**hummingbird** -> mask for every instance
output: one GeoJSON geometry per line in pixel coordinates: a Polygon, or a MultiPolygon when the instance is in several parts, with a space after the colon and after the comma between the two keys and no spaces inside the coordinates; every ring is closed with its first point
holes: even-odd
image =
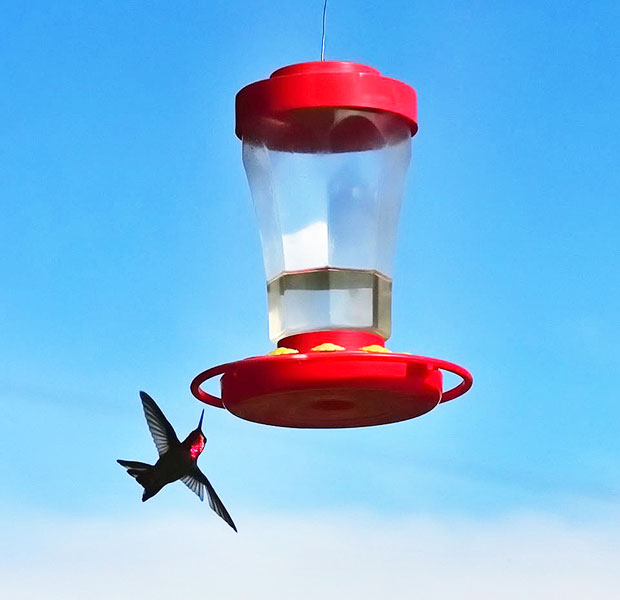
{"type": "Polygon", "coordinates": [[[134,478],[144,489],[142,500],[144,502],[155,495],[166,485],[179,479],[203,501],[205,487],[210,507],[237,532],[236,526],[208,479],[197,466],[197,460],[205,446],[206,438],[201,429],[204,413],[203,409],[197,428],[191,432],[184,441],[180,442],[172,426],[154,400],[142,390],[140,396],[147,423],[160,457],[154,466],[137,461],[117,460],[119,464],[127,469],[127,473],[134,478]]]}

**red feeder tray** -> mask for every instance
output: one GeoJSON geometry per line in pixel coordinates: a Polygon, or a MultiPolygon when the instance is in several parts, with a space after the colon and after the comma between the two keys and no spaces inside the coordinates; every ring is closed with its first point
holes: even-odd
{"type": "MultiPolygon", "coordinates": [[[[391,423],[418,417],[432,410],[436,405],[464,394],[472,386],[472,376],[464,368],[444,360],[398,353],[385,353],[346,349],[338,351],[304,351],[298,354],[254,357],[213,367],[198,375],[191,384],[191,391],[196,398],[215,407],[225,408],[234,415],[249,421],[278,426],[305,428],[335,428],[358,427],[391,423]],[[204,391],[201,387],[205,380],[222,375],[221,384],[222,397],[218,398],[204,391]],[[444,392],[442,370],[451,372],[463,378],[459,385],[444,392]]],[[[306,346],[315,342],[319,333],[296,335],[281,341],[279,345],[285,347],[306,346]],[[309,339],[309,343],[300,344],[300,338],[309,339]]],[[[353,339],[369,341],[383,345],[383,338],[369,334],[354,334],[353,339]]],[[[334,331],[320,341],[335,341],[334,331]]]]}

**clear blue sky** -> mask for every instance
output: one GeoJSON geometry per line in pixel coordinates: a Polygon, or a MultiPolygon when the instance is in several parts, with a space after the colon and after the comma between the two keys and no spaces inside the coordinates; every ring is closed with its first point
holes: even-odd
{"type": "MultiPolygon", "coordinates": [[[[200,463],[232,513],[366,510],[380,515],[453,514],[484,518],[517,510],[540,511],[582,520],[616,506],[620,495],[620,408],[617,385],[620,372],[620,170],[620,113],[619,6],[617,2],[436,2],[331,0],[328,13],[327,58],[364,62],[413,85],[419,93],[419,127],[399,231],[394,289],[392,349],[445,358],[466,365],[476,377],[470,394],[417,420],[379,428],[336,431],[279,430],[243,422],[222,411],[208,408],[204,420],[209,442],[200,463]]],[[[321,2],[3,2],[0,23],[0,366],[0,505],[4,513],[41,513],[67,516],[153,514],[175,509],[196,517],[209,510],[179,483],[142,506],[139,490],[114,459],[154,460],[155,453],[139,404],[138,389],[151,393],[183,437],[196,423],[202,406],[188,393],[191,378],[210,365],[270,351],[261,250],[234,126],[234,95],[242,86],[284,65],[319,58],[321,2]]]]}

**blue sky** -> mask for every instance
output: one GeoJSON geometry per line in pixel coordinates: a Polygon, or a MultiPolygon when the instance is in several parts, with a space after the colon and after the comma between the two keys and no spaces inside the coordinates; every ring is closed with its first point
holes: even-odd
{"type": "MultiPolygon", "coordinates": [[[[415,421],[377,428],[339,431],[296,431],[257,426],[212,408],[205,413],[208,444],[200,463],[242,530],[254,514],[303,515],[329,511],[391,519],[418,517],[490,520],[521,512],[551,515],[570,524],[615,517],[620,496],[620,408],[616,383],[620,365],[619,136],[620,66],[618,40],[620,9],[617,2],[428,2],[331,0],[328,13],[326,58],[366,63],[417,88],[420,122],[399,230],[394,286],[392,349],[439,357],[465,365],[476,377],[471,393],[415,421]]],[[[183,437],[196,424],[201,408],[187,390],[194,375],[211,365],[269,351],[262,255],[234,124],[234,95],[241,87],[285,65],[319,58],[322,2],[250,2],[176,2],[2,3],[0,34],[0,398],[4,426],[0,449],[0,506],[5,514],[44,515],[51,519],[154,519],[172,513],[199,520],[213,517],[181,484],[167,487],[156,499],[142,506],[139,489],[114,461],[118,458],[152,461],[156,455],[141,412],[137,390],[149,391],[183,437]]]]}

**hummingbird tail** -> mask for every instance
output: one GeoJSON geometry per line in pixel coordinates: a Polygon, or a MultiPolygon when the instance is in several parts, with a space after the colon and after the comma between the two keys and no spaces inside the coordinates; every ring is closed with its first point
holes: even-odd
{"type": "Polygon", "coordinates": [[[162,489],[161,485],[154,486],[150,486],[146,485],[145,487],[144,485],[144,491],[142,497],[142,502],[144,502],[149,499],[155,495],[162,489]]]}
{"type": "Polygon", "coordinates": [[[135,461],[130,461],[120,459],[116,461],[122,466],[126,468],[129,475],[133,477],[145,488],[147,484],[144,480],[149,478],[148,477],[149,472],[152,467],[153,466],[146,463],[135,461]]]}
{"type": "Polygon", "coordinates": [[[126,468],[129,475],[135,478],[138,483],[145,489],[142,498],[143,502],[149,499],[162,489],[162,485],[155,480],[153,469],[152,471],[153,466],[143,462],[122,460],[118,459],[117,462],[122,466],[126,468]]]}
{"type": "Polygon", "coordinates": [[[153,466],[146,463],[135,461],[130,461],[118,459],[117,461],[119,464],[127,469],[128,474],[137,479],[137,477],[149,469],[153,466]]]}

